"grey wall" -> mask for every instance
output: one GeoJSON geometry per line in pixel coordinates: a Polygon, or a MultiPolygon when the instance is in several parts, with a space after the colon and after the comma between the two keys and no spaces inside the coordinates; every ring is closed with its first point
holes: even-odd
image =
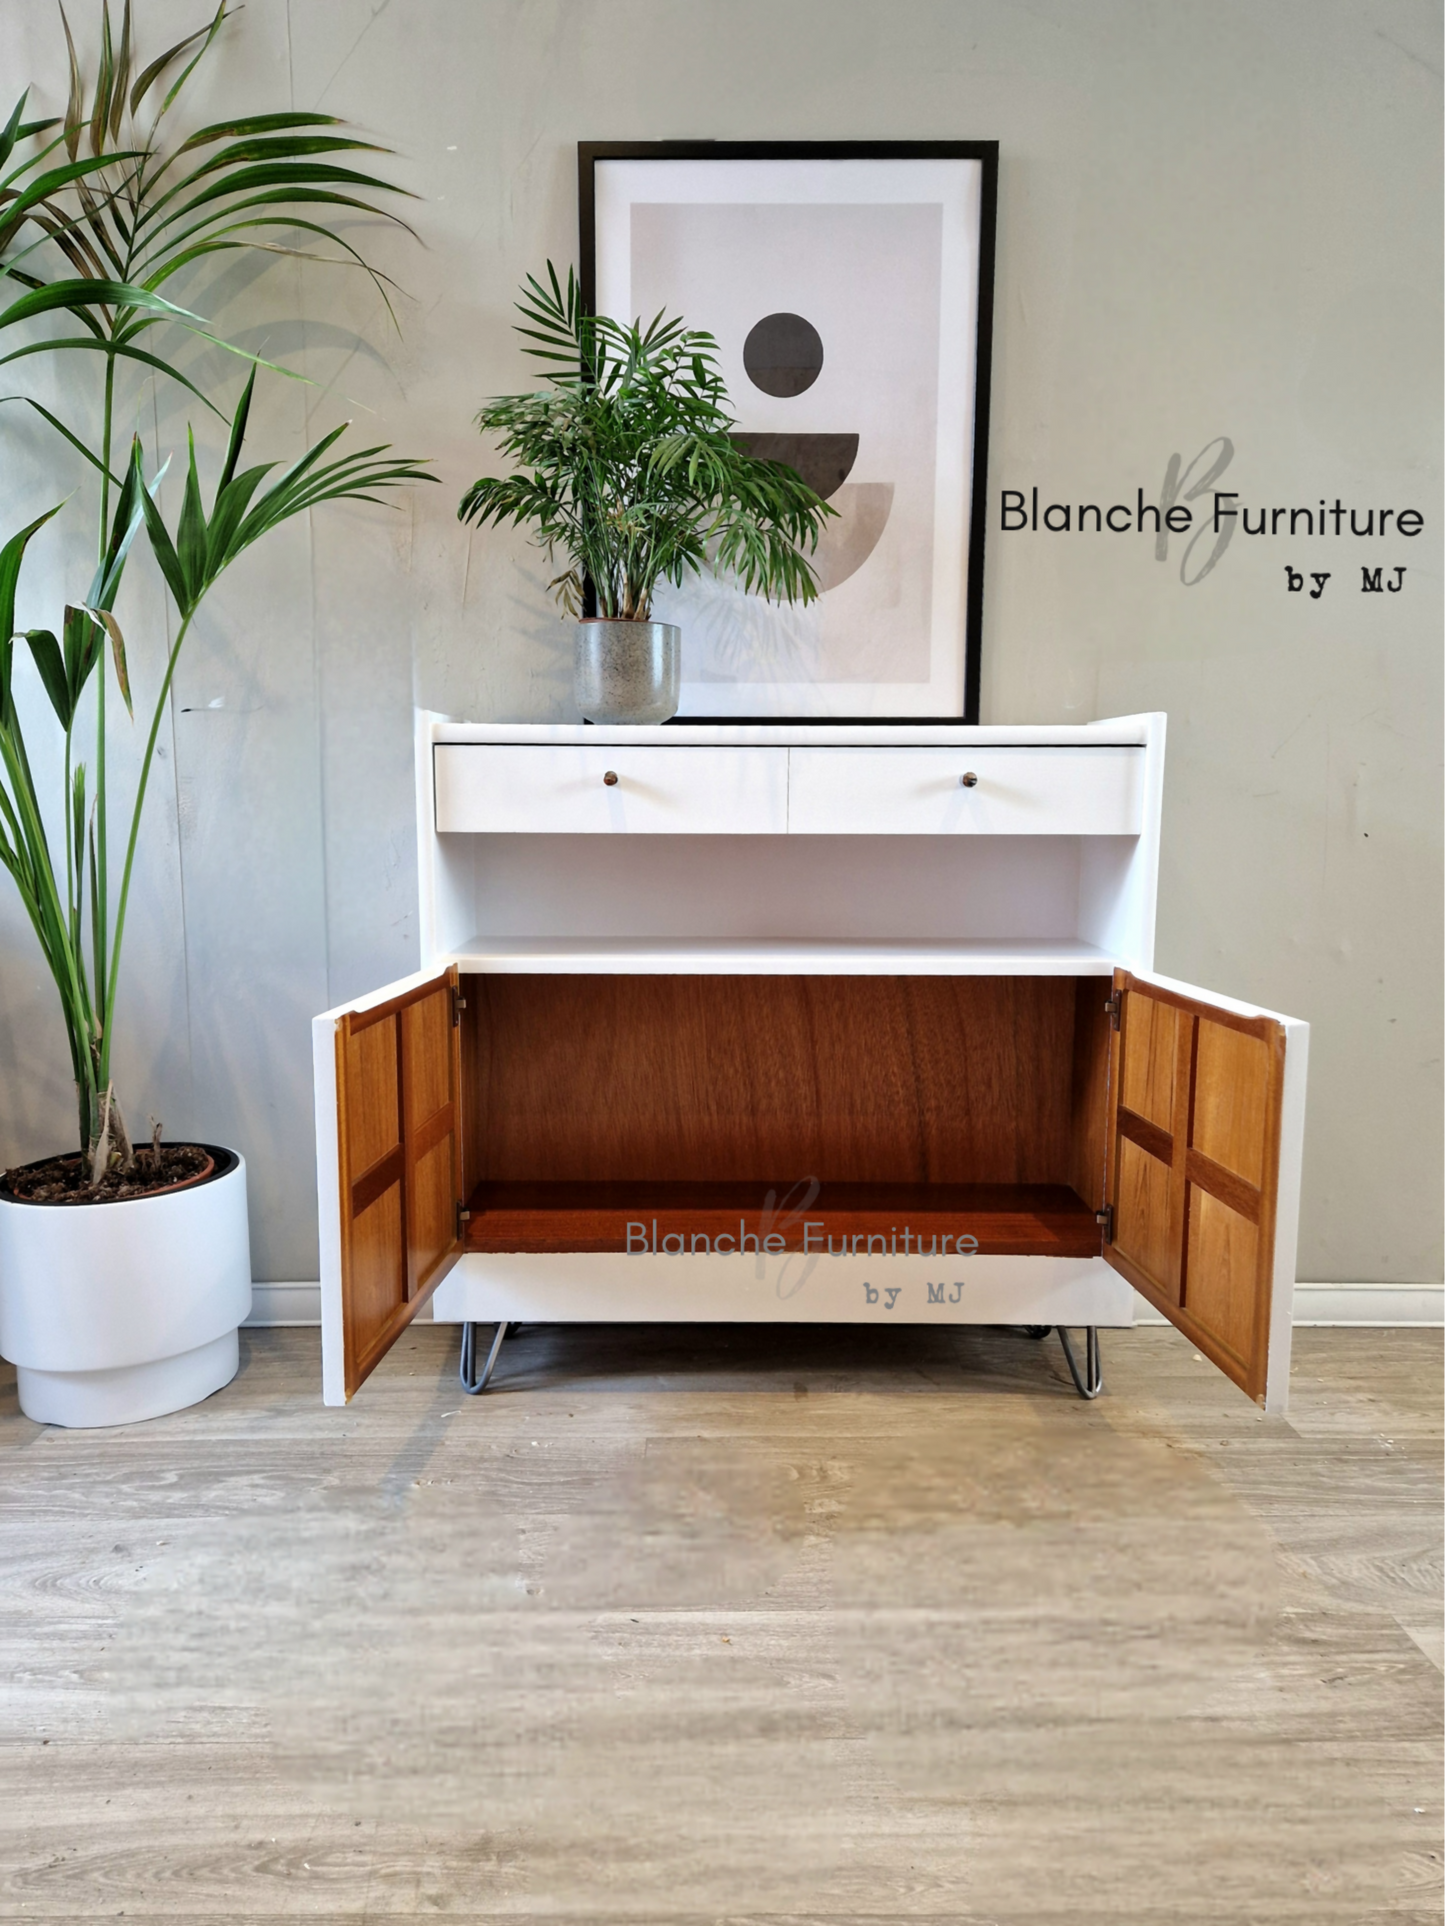
{"type": "MultiPolygon", "coordinates": [[[[1003,143],[991,481],[1073,501],[1157,495],[1167,462],[1227,435],[1237,452],[1222,482],[1252,504],[1334,500],[1423,510],[1426,533],[1370,557],[1410,568],[1400,595],[1361,596],[1358,542],[1315,542],[1310,565],[1334,576],[1320,601],[1283,592],[1287,542],[1238,539],[1195,587],[1143,537],[996,535],[991,517],[984,645],[984,720],[1072,720],[1159,707],[1171,717],[1158,961],[1164,971],[1306,1017],[1314,1026],[1300,1275],[1330,1281],[1439,1278],[1440,698],[1440,24],[1438,7],[1405,0],[1087,0],[248,0],[191,112],[208,117],[291,102],[346,115],[396,146],[421,245],[382,233],[367,243],[406,289],[399,340],[364,280],[280,261],[198,275],[186,298],[316,384],[269,383],[254,440],[283,455],[342,418],[434,461],[444,481],[393,512],[329,507],[244,560],[214,599],[183,661],[151,799],[127,965],[131,1002],[121,1069],[134,1116],[241,1145],[251,1163],[257,1277],[316,1275],[308,1019],[316,1010],[403,973],[417,960],[410,727],[414,701],[472,718],[567,715],[567,635],[545,604],[542,566],[523,544],[460,529],[454,501],[483,463],[469,420],[480,398],[528,379],[509,330],[511,293],[525,270],[575,255],[574,142],[581,137],[996,137],[1003,143]]],[[[52,995],[9,895],[0,895],[0,1159],[35,1156],[67,1141],[72,1113],[52,995]]],[[[0,11],[4,71],[53,109],[63,100],[63,61],[50,8],[9,0],[0,11]]],[[[64,492],[44,429],[13,405],[3,409],[5,529],[64,492]]],[[[80,501],[40,543],[20,620],[39,624],[88,568],[80,501]]],[[[166,611],[142,563],[122,604],[137,685],[155,689],[166,611]]],[[[142,389],[127,405],[156,454],[183,446],[183,412],[142,389]]],[[[153,49],[197,23],[202,1],[140,0],[142,31],[153,49]]],[[[76,26],[93,50],[93,9],[79,5],[76,26]]]]}

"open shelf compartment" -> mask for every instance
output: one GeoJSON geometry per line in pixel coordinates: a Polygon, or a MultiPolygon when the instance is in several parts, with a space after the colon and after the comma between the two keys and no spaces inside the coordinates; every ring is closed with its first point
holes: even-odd
{"type": "Polygon", "coordinates": [[[1102,1233],[1093,1211],[1066,1185],[825,1184],[807,1180],[782,1192],[753,1183],[481,1183],[471,1194],[463,1247],[478,1253],[573,1252],[688,1254],[908,1255],[931,1257],[986,1255],[1098,1256],[1102,1233]]]}
{"type": "Polygon", "coordinates": [[[463,1033],[465,1250],[482,1253],[789,1251],[841,1254],[1098,1256],[1101,1246],[1108,1028],[1105,984],[1091,975],[577,975],[554,972],[464,975],[463,1033]]]}
{"type": "Polygon", "coordinates": [[[853,957],[859,970],[1080,974],[1144,960],[1152,947],[1153,844],[1144,836],[844,836],[447,834],[433,837],[423,872],[422,934],[424,961],[456,961],[463,970],[666,970],[846,972],[853,957]]]}

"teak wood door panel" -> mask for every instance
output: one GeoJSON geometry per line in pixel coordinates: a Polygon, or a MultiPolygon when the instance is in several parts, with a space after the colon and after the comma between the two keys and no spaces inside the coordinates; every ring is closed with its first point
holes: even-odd
{"type": "Polygon", "coordinates": [[[457,973],[455,969],[373,1008],[342,1013],[335,1034],[341,1289],[345,1395],[352,1396],[461,1253],[458,1213],[462,1194],[462,1120],[457,973]]]}
{"type": "Polygon", "coordinates": [[[1285,1025],[1270,1016],[1246,1016],[1116,970],[1117,1028],[1113,1041],[1107,1195],[1113,1218],[1105,1258],[1250,1396],[1262,1402],[1267,1383],[1286,1044],[1285,1025]]]}

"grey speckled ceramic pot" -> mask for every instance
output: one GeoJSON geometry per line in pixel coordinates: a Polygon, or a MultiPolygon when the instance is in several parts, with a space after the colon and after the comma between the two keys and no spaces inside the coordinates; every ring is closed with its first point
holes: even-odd
{"type": "Polygon", "coordinates": [[[598,619],[581,620],[576,631],[574,685],[575,699],[583,718],[598,723],[662,722],[676,713],[680,694],[680,628],[667,623],[598,619]]]}

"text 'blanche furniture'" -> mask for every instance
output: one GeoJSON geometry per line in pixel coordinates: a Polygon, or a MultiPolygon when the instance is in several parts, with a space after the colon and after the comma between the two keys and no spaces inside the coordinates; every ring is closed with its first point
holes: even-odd
{"type": "Polygon", "coordinates": [[[1072,727],[468,725],[417,717],[422,971],[314,1020],[326,1401],[345,1402],[422,1305],[465,1327],[464,1375],[475,1385],[474,1326],[518,1321],[964,1322],[1089,1329],[1130,1324],[1137,1290],[1267,1410],[1285,1408],[1304,1108],[1307,1025],[1152,974],[1165,719],[1157,714],[1072,727]]]}

